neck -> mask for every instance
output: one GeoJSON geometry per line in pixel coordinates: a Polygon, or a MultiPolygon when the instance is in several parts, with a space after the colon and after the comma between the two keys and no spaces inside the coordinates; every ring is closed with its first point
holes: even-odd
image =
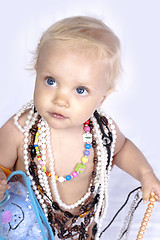
{"type": "Polygon", "coordinates": [[[84,133],[83,126],[84,125],[80,125],[80,126],[70,128],[62,129],[57,129],[51,128],[51,133],[55,135],[55,136],[59,136],[60,137],[65,138],[69,136],[73,136],[72,135],[76,136],[80,134],[81,135],[84,133]]]}

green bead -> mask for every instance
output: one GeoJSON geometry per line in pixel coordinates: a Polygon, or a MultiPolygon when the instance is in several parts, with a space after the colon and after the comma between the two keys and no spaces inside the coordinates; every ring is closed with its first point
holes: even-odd
{"type": "Polygon", "coordinates": [[[83,172],[86,167],[85,164],[80,163],[79,162],[75,168],[75,171],[81,173],[83,172]]]}

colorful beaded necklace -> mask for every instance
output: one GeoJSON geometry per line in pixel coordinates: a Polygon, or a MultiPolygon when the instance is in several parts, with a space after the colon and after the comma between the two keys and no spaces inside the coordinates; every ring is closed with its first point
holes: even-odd
{"type": "MultiPolygon", "coordinates": [[[[78,163],[75,168],[71,175],[66,175],[65,177],[61,176],[58,177],[55,173],[55,180],[59,181],[61,183],[65,181],[69,181],[73,178],[77,178],[80,173],[84,172],[85,168],[86,168],[86,164],[88,161],[88,156],[90,155],[90,151],[89,150],[91,149],[92,135],[90,132],[90,126],[89,128],[90,120],[88,120],[83,124],[84,126],[83,128],[85,132],[83,135],[83,141],[85,144],[84,156],[81,159],[81,163],[78,163]]],[[[39,162],[41,166],[44,173],[49,177],[51,177],[51,173],[48,172],[45,165],[44,161],[42,159],[40,150],[38,145],[39,139],[39,134],[40,136],[39,129],[40,131],[39,127],[37,132],[36,132],[34,144],[35,151],[37,159],[39,162]]]]}
{"type": "Polygon", "coordinates": [[[32,183],[32,187],[39,202],[46,216],[53,227],[53,232],[55,228],[58,232],[58,237],[62,239],[76,239],[73,237],[79,235],[80,239],[84,239],[88,238],[88,228],[93,219],[96,224],[92,231],[94,236],[96,235],[95,239],[99,239],[101,226],[108,204],[107,188],[109,175],[111,169],[114,150],[116,139],[116,132],[112,119],[108,118],[101,110],[92,116],[91,120],[94,127],[92,131],[95,140],[92,141],[92,146],[96,148],[96,155],[93,160],[94,164],[91,181],[88,190],[84,196],[76,202],[70,205],[65,204],[61,200],[56,184],[54,166],[54,162],[50,140],[50,128],[45,120],[41,122],[42,119],[35,110],[33,103],[33,101],[23,107],[16,115],[14,119],[15,120],[15,124],[24,135],[24,160],[26,172],[30,178],[32,183]],[[40,121],[41,123],[40,130],[45,129],[44,136],[46,133],[47,139],[43,136],[40,140],[42,144],[41,157],[45,164],[45,159],[45,146],[44,142],[46,141],[47,149],[50,161],[51,177],[52,179],[50,188],[48,177],[42,169],[40,164],[37,165],[34,161],[36,154],[34,146],[35,135],[38,130],[40,121]],[[30,111],[24,128],[18,123],[18,119],[29,107],[33,107],[30,111]],[[68,218],[71,218],[71,213],[62,209],[73,209],[77,207],[81,208],[76,210],[76,215],[73,215],[72,224],[68,223],[68,218]],[[52,201],[51,186],[53,189],[54,195],[56,202],[52,201]],[[64,217],[60,215],[54,211],[59,211],[64,213],[64,217]],[[75,223],[75,221],[79,221],[82,216],[82,221],[75,223]],[[109,127],[113,132],[109,131],[109,127]],[[98,193],[98,198],[96,197],[98,193]]]}

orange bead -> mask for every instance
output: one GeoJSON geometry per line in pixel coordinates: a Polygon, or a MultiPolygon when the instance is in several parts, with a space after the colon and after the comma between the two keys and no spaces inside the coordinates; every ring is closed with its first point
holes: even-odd
{"type": "Polygon", "coordinates": [[[146,226],[143,226],[143,224],[140,228],[141,231],[145,231],[146,230],[146,226]]]}
{"type": "Polygon", "coordinates": [[[85,212],[81,214],[80,213],[80,218],[84,217],[85,216],[90,212],[88,211],[85,212]]]}
{"type": "Polygon", "coordinates": [[[147,212],[143,215],[148,218],[151,216],[151,215],[152,214],[147,212]]]}
{"type": "Polygon", "coordinates": [[[150,203],[151,201],[152,203],[156,201],[155,198],[156,197],[150,197],[149,199],[150,203]]]}
{"type": "Polygon", "coordinates": [[[155,195],[155,193],[153,192],[150,194],[153,198],[155,195]]]}
{"type": "Polygon", "coordinates": [[[152,213],[152,209],[147,208],[146,212],[148,213],[152,213]]]}
{"type": "Polygon", "coordinates": [[[143,236],[139,235],[138,235],[137,239],[143,239],[143,236]]]}
{"type": "Polygon", "coordinates": [[[142,226],[145,226],[146,227],[148,223],[149,222],[142,222],[142,226]]]}
{"type": "Polygon", "coordinates": [[[144,235],[144,231],[140,230],[139,233],[139,235],[144,235]]]}
{"type": "Polygon", "coordinates": [[[40,194],[44,194],[43,188],[39,185],[37,186],[38,190],[42,193],[40,194]]]}
{"type": "Polygon", "coordinates": [[[149,220],[149,218],[144,217],[143,220],[144,222],[148,222],[149,220]]]}
{"type": "Polygon", "coordinates": [[[154,208],[154,204],[153,203],[149,203],[148,206],[149,209],[153,209],[154,208]]]}

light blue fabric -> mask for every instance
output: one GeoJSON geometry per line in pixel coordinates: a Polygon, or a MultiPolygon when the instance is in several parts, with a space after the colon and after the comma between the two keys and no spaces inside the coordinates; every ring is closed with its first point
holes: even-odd
{"type": "Polygon", "coordinates": [[[25,239],[26,240],[54,240],[53,232],[35,196],[31,187],[31,183],[29,177],[27,177],[25,173],[21,171],[15,171],[9,175],[7,181],[11,188],[6,192],[6,197],[0,205],[0,239],[5,240],[16,239],[21,240],[25,239]]]}

